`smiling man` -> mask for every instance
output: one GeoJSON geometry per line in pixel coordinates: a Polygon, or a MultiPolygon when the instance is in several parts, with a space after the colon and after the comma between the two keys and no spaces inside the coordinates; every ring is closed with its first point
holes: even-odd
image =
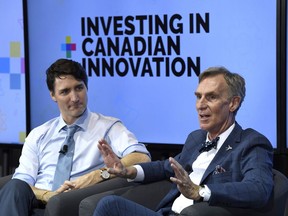
{"type": "Polygon", "coordinates": [[[4,186],[0,192],[0,215],[10,215],[17,216],[34,215],[34,208],[45,207],[45,205],[51,197],[61,193],[86,187],[103,181],[113,177],[105,170],[105,164],[110,165],[108,160],[103,159],[98,148],[98,144],[103,142],[111,147],[120,161],[127,166],[137,163],[150,161],[150,155],[146,148],[143,144],[139,143],[135,136],[122,124],[120,120],[113,117],[105,116],[98,113],[91,112],[87,106],[88,77],[84,69],[78,62],[65,59],[59,59],[50,66],[46,72],[46,81],[52,100],[56,102],[60,112],[60,116],[50,120],[38,127],[32,130],[25,141],[20,159],[20,164],[13,175],[13,179],[4,186]]]}
{"type": "MultiPolygon", "coordinates": [[[[162,216],[189,215],[194,216],[219,215],[224,216],[247,215],[258,215],[269,202],[273,189],[273,176],[272,172],[273,160],[273,149],[269,141],[265,136],[250,128],[244,130],[235,120],[237,112],[245,98],[245,81],[239,74],[231,72],[223,67],[212,67],[200,74],[198,87],[195,92],[197,109],[200,129],[190,133],[181,153],[164,161],[157,161],[126,167],[115,157],[114,166],[107,171],[113,174],[139,182],[149,183],[169,179],[174,183],[171,189],[159,204],[156,212],[122,197],[133,199],[133,189],[124,193],[123,197],[112,195],[102,198],[95,209],[94,216],[162,216]]],[[[106,143],[101,143],[101,154],[106,155],[113,155],[112,149],[106,143]]]]}

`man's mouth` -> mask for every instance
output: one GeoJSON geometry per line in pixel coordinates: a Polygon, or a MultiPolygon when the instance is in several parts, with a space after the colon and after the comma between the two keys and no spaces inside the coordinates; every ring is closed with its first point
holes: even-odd
{"type": "Polygon", "coordinates": [[[205,120],[209,119],[210,115],[206,114],[199,114],[200,121],[201,120],[205,120]]]}
{"type": "Polygon", "coordinates": [[[70,109],[78,109],[82,107],[81,104],[74,104],[70,106],[70,109]]]}

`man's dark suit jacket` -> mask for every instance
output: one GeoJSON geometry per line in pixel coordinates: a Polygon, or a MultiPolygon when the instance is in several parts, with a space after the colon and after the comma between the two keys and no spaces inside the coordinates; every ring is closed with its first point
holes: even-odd
{"type": "MultiPolygon", "coordinates": [[[[255,208],[263,207],[268,202],[273,190],[273,176],[272,172],[273,162],[273,148],[267,138],[258,132],[252,129],[243,130],[240,125],[236,122],[234,129],[223,144],[208,167],[201,181],[201,185],[206,184],[211,191],[211,196],[209,201],[209,205],[223,206],[228,207],[255,208]],[[225,172],[217,173],[215,171],[217,165],[225,169],[225,172]]],[[[189,134],[181,153],[174,158],[185,168],[190,167],[199,155],[200,145],[206,141],[207,132],[203,130],[197,130],[189,134]]],[[[166,179],[175,175],[168,160],[141,164],[145,174],[144,182],[151,182],[166,179]]],[[[158,207],[162,213],[166,212],[170,210],[173,202],[180,194],[175,184],[167,195],[163,198],[158,207]]]]}

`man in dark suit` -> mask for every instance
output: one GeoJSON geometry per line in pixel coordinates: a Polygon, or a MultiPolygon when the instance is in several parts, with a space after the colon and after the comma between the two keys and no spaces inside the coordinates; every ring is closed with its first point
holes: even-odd
{"type": "Polygon", "coordinates": [[[243,130],[235,119],[237,112],[245,98],[245,80],[238,74],[232,73],[223,67],[212,67],[200,74],[198,87],[195,92],[196,99],[196,107],[198,114],[200,129],[190,133],[181,153],[174,158],[170,158],[164,161],[155,161],[126,168],[121,163],[113,154],[112,150],[104,142],[99,148],[107,162],[115,161],[113,168],[108,168],[110,173],[130,179],[136,182],[154,182],[169,178],[174,184],[170,191],[161,201],[156,212],[129,200],[113,195],[102,198],[95,209],[94,216],[139,215],[144,216],[153,215],[157,216],[164,215],[208,215],[209,208],[213,208],[213,215],[254,215],[269,203],[273,189],[273,176],[272,172],[273,162],[273,149],[268,139],[258,132],[250,128],[243,130]],[[199,203],[204,203],[207,207],[200,210],[194,207],[199,203]]]}

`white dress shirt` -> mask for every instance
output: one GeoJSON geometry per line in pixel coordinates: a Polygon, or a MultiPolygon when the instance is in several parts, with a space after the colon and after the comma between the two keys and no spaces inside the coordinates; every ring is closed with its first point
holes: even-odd
{"type": "MultiPolygon", "coordinates": [[[[66,132],[62,129],[66,125],[61,115],[32,130],[27,137],[23,146],[22,153],[20,159],[20,164],[14,173],[13,178],[21,179],[29,184],[41,189],[51,190],[53,182],[56,167],[60,150],[66,137],[66,132]]],[[[90,112],[88,108],[80,118],[74,123],[80,127],[74,135],[75,144],[75,148],[73,160],[73,165],[71,173],[71,181],[82,175],[105,166],[103,159],[97,146],[99,140],[104,138],[106,131],[114,122],[119,121],[118,119],[90,112]]],[[[116,155],[121,158],[132,152],[141,152],[149,155],[149,153],[144,145],[138,142],[137,138],[120,122],[115,123],[106,137],[116,155]]]]}

